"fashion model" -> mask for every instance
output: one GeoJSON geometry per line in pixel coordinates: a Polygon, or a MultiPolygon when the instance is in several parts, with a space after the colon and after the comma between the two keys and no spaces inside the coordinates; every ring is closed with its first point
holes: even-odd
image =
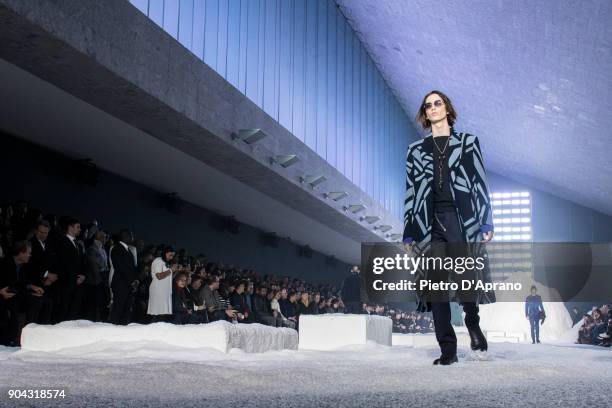
{"type": "MultiPolygon", "coordinates": [[[[406,249],[410,254],[437,257],[481,257],[484,261],[484,268],[475,269],[469,273],[456,273],[450,269],[421,268],[416,271],[415,279],[439,282],[451,282],[461,278],[490,282],[490,272],[484,243],[493,239],[493,227],[488,184],[478,138],[471,134],[456,131],[453,127],[457,114],[449,98],[442,92],[435,90],[430,92],[423,98],[416,119],[420,126],[431,131],[427,136],[409,145],[406,158],[406,195],[404,205],[404,226],[403,241],[406,249]]],[[[465,313],[465,323],[471,339],[471,349],[478,353],[487,351],[487,342],[479,326],[479,304],[495,302],[494,292],[479,290],[464,291],[455,294],[418,290],[417,295],[417,311],[432,311],[436,336],[442,355],[434,361],[435,365],[447,365],[457,362],[457,338],[451,323],[450,301],[455,300],[462,305],[465,313]]]]}
{"type": "Polygon", "coordinates": [[[532,344],[540,343],[539,334],[540,320],[544,321],[545,317],[545,313],[542,301],[541,296],[537,294],[537,289],[535,285],[530,288],[530,294],[525,301],[525,315],[530,323],[530,329],[532,344]]]}

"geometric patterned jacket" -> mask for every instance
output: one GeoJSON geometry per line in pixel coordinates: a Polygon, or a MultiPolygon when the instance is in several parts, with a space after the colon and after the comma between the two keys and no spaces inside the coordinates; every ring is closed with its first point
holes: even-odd
{"type": "MultiPolygon", "coordinates": [[[[478,138],[470,133],[458,132],[451,127],[450,132],[448,163],[451,195],[454,200],[460,227],[473,256],[483,256],[487,258],[485,244],[481,243],[482,233],[493,230],[492,214],[489,188],[478,138]]],[[[406,191],[404,203],[404,222],[403,243],[415,242],[415,253],[427,252],[430,247],[433,219],[433,192],[432,188],[434,174],[433,151],[433,138],[431,134],[410,144],[406,155],[406,191]]],[[[494,302],[494,294],[490,291],[489,294],[482,293],[481,303],[494,302]]],[[[487,262],[481,278],[490,283],[490,271],[487,262]]],[[[426,279],[427,271],[416,271],[424,276],[420,276],[426,279]]]]}

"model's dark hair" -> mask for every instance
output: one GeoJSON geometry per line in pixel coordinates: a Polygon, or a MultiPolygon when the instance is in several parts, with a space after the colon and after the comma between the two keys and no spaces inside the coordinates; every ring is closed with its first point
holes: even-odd
{"type": "Polygon", "coordinates": [[[433,94],[437,94],[443,101],[445,105],[447,113],[447,117],[449,126],[453,126],[457,119],[457,115],[452,103],[448,97],[443,92],[436,90],[432,90],[424,96],[415,119],[416,123],[420,125],[424,129],[431,129],[431,122],[427,118],[425,107],[426,100],[429,96],[433,94]]]}

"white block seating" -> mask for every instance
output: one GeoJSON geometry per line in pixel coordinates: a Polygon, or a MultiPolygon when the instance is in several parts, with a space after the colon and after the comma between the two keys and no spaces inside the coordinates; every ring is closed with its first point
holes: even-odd
{"type": "Polygon", "coordinates": [[[327,314],[323,315],[301,315],[299,319],[299,349],[320,350],[331,350],[339,347],[351,345],[363,345],[372,342],[388,346],[392,346],[392,322],[390,318],[376,315],[348,314],[327,314]]]}
{"type": "Polygon", "coordinates": [[[147,325],[133,324],[122,326],[105,323],[95,323],[83,320],[61,322],[55,325],[45,325],[29,324],[23,329],[21,339],[22,350],[51,352],[66,349],[91,345],[101,342],[141,342],[166,344],[182,348],[211,348],[226,352],[235,347],[249,353],[255,353],[273,350],[291,349],[296,350],[298,345],[297,331],[286,328],[276,328],[258,324],[233,324],[226,321],[220,321],[207,324],[189,325],[177,325],[166,323],[156,323],[147,325]]]}

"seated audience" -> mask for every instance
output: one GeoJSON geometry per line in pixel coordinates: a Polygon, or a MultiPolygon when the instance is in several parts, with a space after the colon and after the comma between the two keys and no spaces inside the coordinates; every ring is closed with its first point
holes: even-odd
{"type": "Polygon", "coordinates": [[[245,289],[247,285],[245,281],[239,281],[235,286],[235,290],[230,294],[229,299],[232,309],[237,312],[233,315],[233,322],[240,322],[249,323],[253,321],[251,315],[250,317],[251,312],[246,304],[244,293],[245,289]]]}
{"type": "Polygon", "coordinates": [[[172,296],[172,323],[177,324],[196,324],[203,323],[203,315],[195,312],[197,312],[204,309],[204,307],[195,305],[190,293],[187,289],[187,283],[188,277],[184,272],[180,272],[175,275],[172,296]]]}

